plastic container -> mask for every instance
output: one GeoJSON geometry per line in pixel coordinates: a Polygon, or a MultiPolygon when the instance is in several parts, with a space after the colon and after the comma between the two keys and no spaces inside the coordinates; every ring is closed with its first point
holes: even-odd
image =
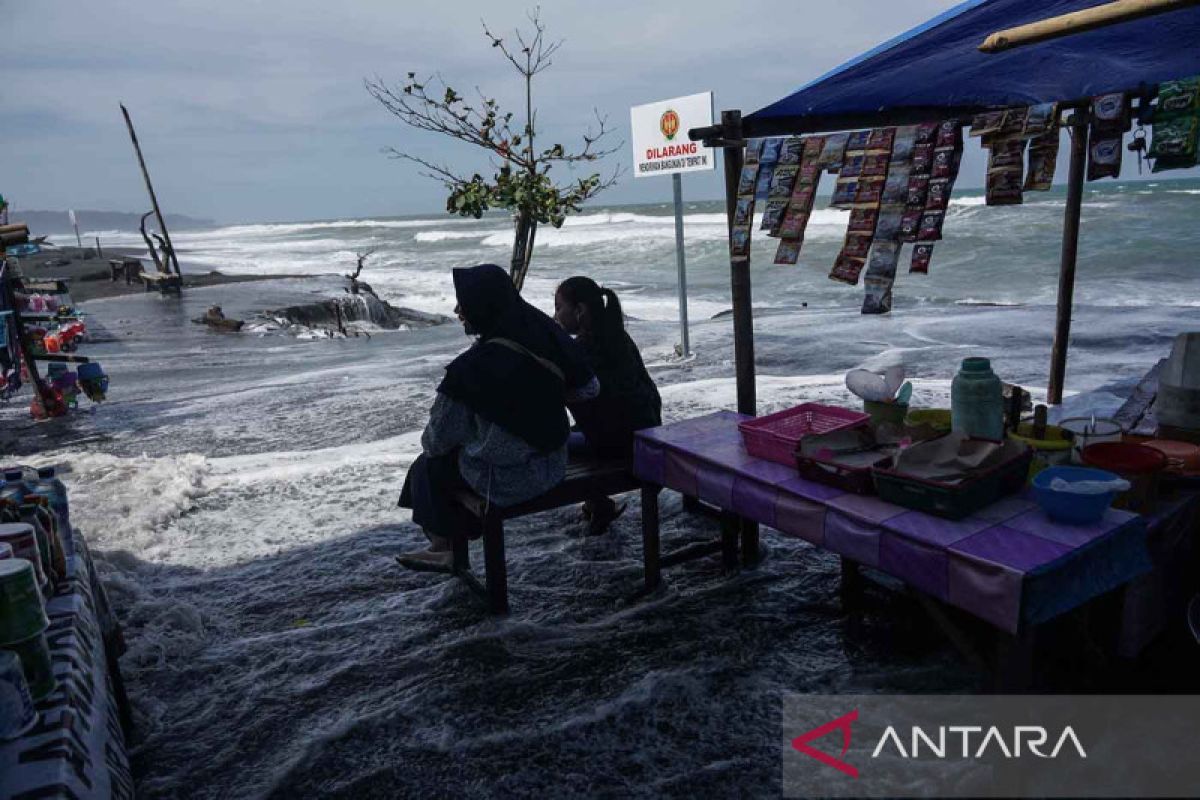
{"type": "Polygon", "coordinates": [[[816,433],[825,433],[866,424],[869,420],[869,415],[847,409],[812,403],[808,403],[770,415],[745,421],[738,426],[747,450],[753,456],[789,466],[794,466],[798,444],[804,436],[816,433]]]}
{"type": "Polygon", "coordinates": [[[43,699],[53,691],[57,685],[48,644],[45,633],[40,633],[28,639],[14,643],[0,644],[0,650],[10,651],[16,654],[20,660],[25,678],[32,698],[35,702],[43,699]]]}
{"type": "Polygon", "coordinates": [[[950,519],[961,519],[990,505],[1005,496],[1019,491],[1024,487],[1033,453],[1029,448],[1021,448],[1013,457],[968,479],[955,484],[940,483],[902,474],[890,469],[875,468],[872,473],[879,498],[897,505],[950,519]]]}
{"type": "Polygon", "coordinates": [[[39,548],[42,556],[44,569],[48,577],[56,583],[67,577],[65,554],[58,536],[56,524],[53,515],[45,504],[45,498],[34,495],[27,495],[25,502],[20,508],[21,521],[32,526],[38,539],[39,548]]]}
{"type": "Polygon", "coordinates": [[[22,737],[36,722],[38,717],[19,657],[15,653],[0,650],[0,741],[6,741],[22,737]]]}
{"type": "Polygon", "coordinates": [[[864,411],[869,415],[871,424],[876,426],[887,423],[897,425],[903,425],[909,409],[909,405],[899,403],[864,400],[864,411]]]}
{"type": "Polygon", "coordinates": [[[39,587],[47,587],[48,579],[44,567],[44,560],[41,554],[35,530],[32,526],[26,523],[0,523],[0,541],[9,544],[16,558],[28,560],[33,566],[39,587]]]}
{"type": "Polygon", "coordinates": [[[1109,442],[1118,442],[1122,440],[1123,430],[1122,426],[1114,420],[1105,418],[1085,417],[1075,417],[1061,420],[1058,426],[1070,434],[1073,440],[1072,461],[1077,464],[1082,464],[1082,450],[1093,444],[1109,442]]]}
{"type": "Polygon", "coordinates": [[[943,433],[950,433],[952,426],[952,412],[948,409],[918,409],[909,411],[905,421],[908,426],[913,427],[927,426],[943,433]]]}
{"type": "Polygon", "coordinates": [[[1112,505],[1116,492],[1098,494],[1081,494],[1054,490],[1051,485],[1056,478],[1070,482],[1087,481],[1106,481],[1119,479],[1119,475],[1103,470],[1069,466],[1052,466],[1040,472],[1033,480],[1033,488],[1036,500],[1044,512],[1053,520],[1070,524],[1091,524],[1102,518],[1106,510],[1112,505]]]}
{"type": "Polygon", "coordinates": [[[11,545],[6,542],[0,542],[0,560],[10,559],[14,557],[13,551],[11,545]]]}
{"type": "Polygon", "coordinates": [[[1176,473],[1195,473],[1200,470],[1200,446],[1190,443],[1164,439],[1154,439],[1141,442],[1141,445],[1157,450],[1165,455],[1167,459],[1166,471],[1176,473]]]}
{"type": "Polygon", "coordinates": [[[951,390],[951,403],[952,431],[973,438],[994,441],[1002,441],[1004,437],[1004,403],[1001,381],[992,370],[989,359],[975,357],[964,359],[960,370],[953,380],[951,390]]]}
{"type": "Polygon", "coordinates": [[[1104,442],[1083,448],[1082,458],[1086,465],[1117,474],[1131,483],[1133,488],[1115,498],[1114,506],[1142,513],[1153,510],[1157,502],[1159,479],[1167,464],[1167,457],[1157,450],[1142,445],[1120,442],[1104,442]]]}
{"type": "Polygon", "coordinates": [[[32,563],[22,558],[0,559],[0,644],[24,640],[47,629],[49,622],[45,612],[32,563]]]}
{"type": "Polygon", "coordinates": [[[1009,439],[1020,442],[1032,448],[1033,452],[1029,475],[1031,479],[1047,468],[1070,463],[1072,455],[1072,437],[1068,432],[1057,426],[1046,426],[1042,439],[1034,438],[1034,425],[1030,423],[1021,423],[1015,431],[1010,431],[1008,435],[1009,439]]]}
{"type": "Polygon", "coordinates": [[[70,520],[69,501],[66,487],[56,476],[56,471],[54,467],[44,467],[37,470],[39,479],[34,485],[32,492],[47,497],[50,509],[54,514],[59,524],[59,533],[65,553],[69,556],[74,555],[72,531],[70,520]]]}

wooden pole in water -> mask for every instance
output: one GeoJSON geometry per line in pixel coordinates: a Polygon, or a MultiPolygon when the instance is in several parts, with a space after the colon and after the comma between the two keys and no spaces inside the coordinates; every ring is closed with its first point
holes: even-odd
{"type": "MultiPolygon", "coordinates": [[[[748,257],[734,257],[730,259],[737,401],[738,413],[756,416],[756,394],[750,265],[748,257]]],[[[730,143],[723,148],[727,214],[729,236],[732,243],[733,223],[737,200],[737,189],[743,162],[741,119],[740,110],[722,111],[721,117],[722,139],[730,143]]]]}
{"type": "Polygon", "coordinates": [[[1058,293],[1056,327],[1052,350],[1052,360],[1047,395],[1048,403],[1056,405],[1062,402],[1068,346],[1071,323],[1081,209],[1088,145],[1088,125],[1081,112],[1075,112],[1070,124],[1071,140],[1071,154],[1062,243],[1058,293]]]}
{"type": "Polygon", "coordinates": [[[163,238],[167,245],[169,261],[165,264],[169,273],[172,263],[176,275],[181,276],[178,260],[160,209],[134,128],[129,113],[124,105],[120,104],[121,109],[130,135],[152,204],[153,209],[163,238]]]}

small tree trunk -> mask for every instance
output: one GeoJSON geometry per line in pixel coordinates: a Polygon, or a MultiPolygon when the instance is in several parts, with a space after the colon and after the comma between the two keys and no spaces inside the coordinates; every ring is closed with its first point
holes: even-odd
{"type": "Polygon", "coordinates": [[[522,210],[518,215],[515,225],[515,237],[510,268],[510,275],[518,291],[521,291],[532,253],[532,241],[536,226],[536,222],[528,211],[522,210]]]}
{"type": "Polygon", "coordinates": [[[522,290],[533,252],[538,222],[535,220],[530,220],[527,230],[527,240],[524,248],[523,259],[516,284],[519,293],[522,290]]]}

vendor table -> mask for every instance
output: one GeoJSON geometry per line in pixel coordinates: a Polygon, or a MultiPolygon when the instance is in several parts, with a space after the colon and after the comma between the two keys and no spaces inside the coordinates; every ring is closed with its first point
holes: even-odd
{"type": "Polygon", "coordinates": [[[120,645],[119,631],[82,536],[75,535],[75,555],[68,560],[70,579],[46,604],[51,627],[47,632],[58,688],[36,705],[40,718],[24,736],[10,742],[0,742],[0,798],[133,798],[133,790],[122,724],[126,719],[119,673],[115,671],[115,649],[120,645]]]}
{"type": "Polygon", "coordinates": [[[845,565],[873,567],[940,601],[963,610],[1014,637],[1100,595],[1124,585],[1150,569],[1145,518],[1111,508],[1097,524],[1085,526],[1058,525],[1045,517],[1032,500],[1022,496],[1008,497],[961,520],[950,521],[800,478],[795,469],[748,455],[736,425],[746,417],[730,412],[718,413],[643,431],[636,438],[634,473],[643,483],[643,520],[647,585],[653,587],[659,580],[657,495],[664,487],[841,555],[845,565]]]}

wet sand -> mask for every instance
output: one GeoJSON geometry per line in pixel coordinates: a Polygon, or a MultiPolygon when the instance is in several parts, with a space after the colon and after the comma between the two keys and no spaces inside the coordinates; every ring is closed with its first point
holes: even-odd
{"type": "MultiPolygon", "coordinates": [[[[122,257],[138,257],[142,251],[118,248],[103,248],[103,257],[97,256],[94,248],[63,247],[44,247],[41,253],[16,259],[24,276],[31,279],[66,279],[70,281],[71,297],[77,303],[95,299],[142,293],[146,291],[141,281],[127,284],[123,278],[113,281],[108,259],[122,257]]],[[[189,267],[185,260],[181,260],[184,289],[303,276],[279,275],[229,275],[216,271],[198,271],[189,267]]],[[[146,258],[141,258],[144,271],[154,272],[154,264],[146,258]]]]}

